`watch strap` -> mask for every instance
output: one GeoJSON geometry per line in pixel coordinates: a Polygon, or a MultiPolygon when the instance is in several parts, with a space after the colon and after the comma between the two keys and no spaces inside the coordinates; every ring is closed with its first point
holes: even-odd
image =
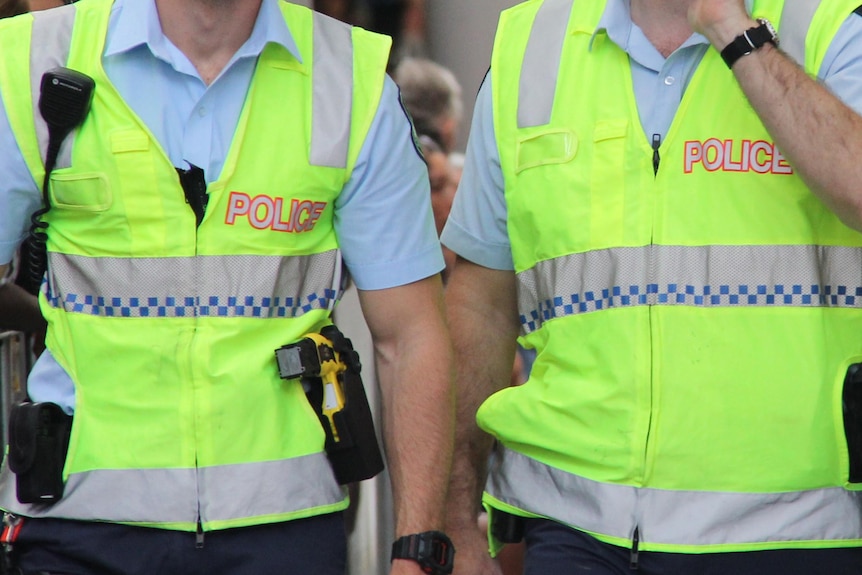
{"type": "Polygon", "coordinates": [[[412,534],[410,535],[402,536],[394,542],[392,548],[391,559],[401,558],[402,559],[414,559],[419,557],[419,549],[421,542],[420,534],[412,534]]]}
{"type": "Polygon", "coordinates": [[[423,571],[431,575],[450,575],[453,569],[454,547],[450,539],[443,533],[439,531],[428,531],[404,536],[397,539],[392,546],[391,560],[398,559],[412,560],[419,564],[423,571]]]}
{"type": "Polygon", "coordinates": [[[768,43],[777,44],[776,37],[771,25],[766,20],[759,20],[760,24],[758,26],[750,28],[738,36],[721,51],[721,57],[727,65],[729,69],[742,57],[751,53],[768,43]]]}

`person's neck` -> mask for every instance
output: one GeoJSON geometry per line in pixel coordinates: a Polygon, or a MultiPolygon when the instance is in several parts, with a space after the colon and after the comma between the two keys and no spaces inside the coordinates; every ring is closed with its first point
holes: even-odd
{"type": "Polygon", "coordinates": [[[202,80],[208,85],[214,81],[236,52],[251,35],[262,0],[155,0],[163,32],[174,45],[185,54],[197,70],[202,80]]]}
{"type": "Polygon", "coordinates": [[[688,20],[688,10],[691,0],[631,0],[631,13],[633,22],[638,25],[650,41],[662,55],[666,58],[684,43],[692,35],[692,30],[688,20]]]}

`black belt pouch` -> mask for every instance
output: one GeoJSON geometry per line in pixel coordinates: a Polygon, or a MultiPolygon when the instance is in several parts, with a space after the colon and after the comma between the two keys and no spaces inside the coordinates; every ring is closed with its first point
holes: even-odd
{"type": "Polygon", "coordinates": [[[52,504],[62,497],[64,487],[63,472],[72,424],[72,417],[66,414],[57,404],[46,402],[24,402],[17,405],[11,410],[9,422],[9,468],[15,473],[17,498],[20,503],[52,504]]]}

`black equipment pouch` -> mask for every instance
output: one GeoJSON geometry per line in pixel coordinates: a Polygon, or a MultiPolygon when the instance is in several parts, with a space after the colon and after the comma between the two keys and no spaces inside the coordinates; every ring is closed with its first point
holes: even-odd
{"type": "Polygon", "coordinates": [[[843,411],[845,434],[847,444],[849,464],[849,475],[848,479],[850,483],[862,483],[862,363],[856,363],[849,366],[845,376],[842,399],[843,399],[843,411]]]}
{"type": "Polygon", "coordinates": [[[524,526],[525,518],[503,511],[494,508],[490,514],[490,529],[492,538],[502,543],[519,543],[524,538],[524,526]]]}
{"type": "Polygon", "coordinates": [[[8,436],[9,440],[9,467],[16,477],[17,501],[24,503],[53,504],[61,498],[64,490],[63,473],[72,425],[72,416],[67,415],[57,404],[45,402],[24,402],[15,406],[10,412],[8,436]]]}

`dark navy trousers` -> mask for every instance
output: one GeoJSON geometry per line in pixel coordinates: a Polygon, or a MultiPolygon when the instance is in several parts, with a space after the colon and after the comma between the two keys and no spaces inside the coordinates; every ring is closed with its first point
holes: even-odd
{"type": "Polygon", "coordinates": [[[206,532],[201,546],[194,533],[102,523],[47,519],[25,519],[14,547],[13,557],[24,574],[79,575],[345,575],[347,547],[343,513],[335,513],[310,518],[259,526],[206,532]]]}
{"type": "Polygon", "coordinates": [[[587,534],[548,520],[528,519],[525,525],[526,556],[524,562],[524,575],[862,575],[862,548],[832,549],[790,549],[732,553],[685,554],[650,552],[638,552],[635,565],[630,549],[604,543],[587,534]]]}

